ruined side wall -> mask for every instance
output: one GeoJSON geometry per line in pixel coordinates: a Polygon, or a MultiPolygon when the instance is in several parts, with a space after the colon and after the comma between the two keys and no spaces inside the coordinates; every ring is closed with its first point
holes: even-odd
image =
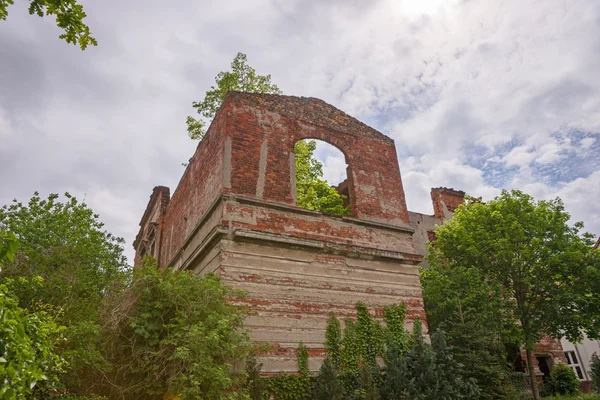
{"type": "Polygon", "coordinates": [[[190,236],[221,194],[223,187],[224,155],[223,151],[225,138],[226,120],[224,113],[219,113],[213,121],[205,137],[200,143],[173,195],[166,213],[161,246],[161,256],[159,262],[161,266],[169,266],[174,259],[183,248],[190,236]]]}
{"type": "Polygon", "coordinates": [[[146,255],[151,255],[156,258],[159,259],[162,228],[164,221],[164,215],[169,203],[170,197],[169,188],[162,186],[156,186],[153,190],[144,214],[140,222],[140,229],[135,239],[133,244],[136,251],[134,261],[134,266],[140,265],[142,258],[146,255]]]}
{"type": "MultiPolygon", "coordinates": [[[[433,241],[435,234],[435,228],[443,223],[443,220],[435,216],[427,215],[413,212],[409,212],[410,223],[411,227],[415,230],[413,236],[413,243],[416,254],[424,257],[428,251],[427,244],[433,241]]],[[[428,267],[427,260],[424,259],[420,264],[424,267],[428,267]]]]}
{"type": "Polygon", "coordinates": [[[220,259],[218,271],[228,285],[246,291],[248,296],[239,303],[249,306],[253,314],[245,321],[255,341],[272,343],[273,349],[261,357],[264,372],[297,371],[296,353],[299,342],[303,342],[309,349],[311,370],[318,370],[324,355],[324,335],[329,314],[335,312],[341,320],[355,316],[355,306],[358,301],[365,303],[376,318],[383,318],[383,306],[404,302],[408,308],[406,328],[411,329],[414,318],[425,319],[417,264],[422,259],[414,254],[410,229],[383,223],[331,216],[274,203],[260,202],[252,198],[232,196],[224,204],[223,223],[228,227],[227,234],[220,242],[220,259]]]}
{"type": "MultiPolygon", "coordinates": [[[[416,254],[424,257],[427,253],[427,244],[435,240],[435,230],[436,226],[441,225],[446,221],[452,218],[454,210],[465,201],[465,193],[452,189],[442,187],[431,189],[431,195],[434,212],[434,215],[429,215],[413,212],[409,212],[410,227],[414,229],[413,242],[416,254]]],[[[423,260],[421,264],[424,268],[428,266],[427,261],[423,260]]]]}
{"type": "Polygon", "coordinates": [[[354,217],[381,221],[394,224],[408,226],[409,219],[393,140],[364,125],[331,106],[317,99],[298,98],[289,96],[253,95],[234,93],[229,95],[225,106],[230,120],[228,131],[232,144],[231,192],[261,199],[290,204],[295,204],[294,193],[295,178],[293,149],[296,142],[302,139],[320,139],[337,147],[345,155],[348,166],[348,181],[351,209],[354,217]]]}
{"type": "Polygon", "coordinates": [[[458,206],[464,203],[465,199],[465,192],[443,187],[431,189],[431,195],[434,211],[434,216],[443,220],[447,220],[451,219],[454,211],[458,206]]]}

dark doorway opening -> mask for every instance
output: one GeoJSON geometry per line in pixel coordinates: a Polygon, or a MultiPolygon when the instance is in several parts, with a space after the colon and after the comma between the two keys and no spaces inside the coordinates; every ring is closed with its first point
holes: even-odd
{"type": "Polygon", "coordinates": [[[551,357],[548,355],[540,355],[536,354],[536,358],[538,362],[538,365],[540,370],[543,374],[543,381],[545,384],[547,380],[550,376],[550,371],[553,365],[551,357]]]}

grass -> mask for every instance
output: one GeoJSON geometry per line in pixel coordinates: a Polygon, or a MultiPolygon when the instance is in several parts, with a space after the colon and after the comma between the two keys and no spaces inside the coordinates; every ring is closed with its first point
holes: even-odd
{"type": "Polygon", "coordinates": [[[583,395],[569,396],[557,396],[545,397],[542,399],[547,400],[600,400],[600,394],[584,394],[586,395],[581,394],[583,395]]]}

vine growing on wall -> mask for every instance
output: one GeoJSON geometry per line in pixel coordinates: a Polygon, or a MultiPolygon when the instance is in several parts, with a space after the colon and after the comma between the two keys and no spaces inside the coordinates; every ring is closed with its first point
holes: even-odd
{"type": "Polygon", "coordinates": [[[339,320],[336,315],[332,313],[328,321],[325,336],[325,345],[329,359],[335,367],[335,368],[339,369],[341,365],[341,325],[339,320]]]}
{"type": "Polygon", "coordinates": [[[263,393],[263,399],[268,399],[272,396],[277,400],[299,400],[306,399],[313,385],[314,379],[310,375],[308,363],[308,350],[304,344],[300,342],[297,349],[298,374],[281,374],[274,377],[266,378],[267,384],[267,391],[263,393]]]}
{"type": "Polygon", "coordinates": [[[401,353],[405,350],[407,346],[406,339],[406,332],[404,327],[404,323],[406,314],[406,307],[403,303],[398,305],[392,305],[384,308],[384,318],[386,325],[388,343],[394,344],[401,353]]]}

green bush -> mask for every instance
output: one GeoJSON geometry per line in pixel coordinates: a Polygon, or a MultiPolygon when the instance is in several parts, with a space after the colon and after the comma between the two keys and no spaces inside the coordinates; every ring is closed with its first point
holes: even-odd
{"type": "Polygon", "coordinates": [[[592,390],[597,393],[600,393],[600,359],[596,353],[594,353],[591,358],[591,369],[590,374],[592,390]]]}
{"type": "Polygon", "coordinates": [[[598,395],[576,395],[574,396],[557,396],[543,397],[543,400],[600,400],[600,396],[598,395]]]}
{"type": "Polygon", "coordinates": [[[199,276],[190,271],[178,271],[148,267],[135,269],[132,283],[127,287],[107,297],[102,315],[102,352],[112,367],[110,371],[97,376],[90,393],[105,395],[109,398],[129,398],[162,399],[165,393],[176,394],[179,399],[216,399],[239,398],[232,388],[242,387],[246,379],[245,374],[235,373],[233,365],[246,357],[251,347],[251,342],[243,328],[244,312],[228,301],[242,294],[221,283],[218,277],[213,275],[199,276]]]}
{"type": "Polygon", "coordinates": [[[578,394],[580,382],[572,369],[563,363],[559,363],[552,368],[549,379],[548,379],[543,388],[543,393],[550,395],[562,395],[573,396],[578,394]]]}
{"type": "Polygon", "coordinates": [[[410,342],[409,350],[402,357],[400,361],[388,364],[386,380],[383,394],[386,399],[403,400],[440,400],[479,399],[481,394],[474,378],[466,379],[462,364],[456,362],[452,353],[445,340],[443,331],[439,331],[433,334],[431,338],[432,345],[425,343],[421,330],[421,325],[417,320],[410,342]],[[386,391],[393,387],[393,397],[386,391]],[[389,384],[390,378],[394,379],[393,383],[389,384]]]}
{"type": "Polygon", "coordinates": [[[318,375],[316,379],[312,394],[312,399],[317,400],[343,400],[343,388],[339,379],[337,369],[328,357],[326,357],[321,367],[318,375]]]}
{"type": "Polygon", "coordinates": [[[34,312],[28,312],[17,305],[17,301],[9,295],[7,286],[0,284],[0,383],[0,399],[6,400],[19,399],[31,396],[39,399],[43,392],[52,390],[58,387],[60,373],[64,371],[65,361],[55,353],[54,341],[60,337],[62,328],[58,327],[52,318],[42,311],[34,312]]]}

